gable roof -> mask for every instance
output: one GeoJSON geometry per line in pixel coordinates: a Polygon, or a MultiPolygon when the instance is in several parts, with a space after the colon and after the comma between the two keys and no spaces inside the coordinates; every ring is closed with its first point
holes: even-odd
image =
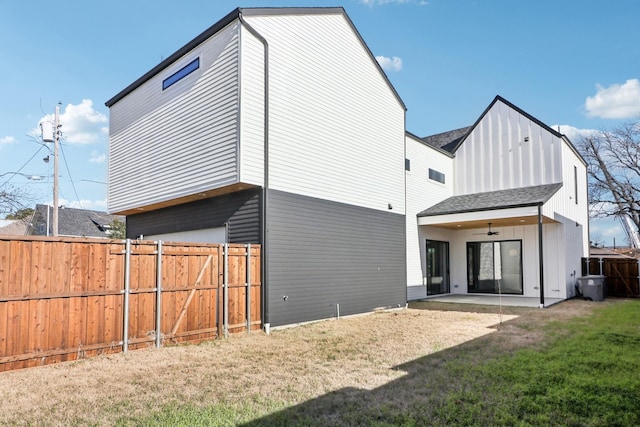
{"type": "MultiPolygon", "coordinates": [[[[125,217],[117,215],[111,215],[105,212],[71,208],[60,208],[58,211],[58,234],[62,236],[93,237],[109,238],[108,225],[116,219],[125,222],[125,217]]],[[[30,235],[47,235],[47,225],[51,230],[51,222],[52,210],[51,206],[38,204],[36,207],[30,226],[30,235]]]]}
{"type": "Polygon", "coordinates": [[[422,217],[471,212],[532,206],[540,205],[546,202],[562,187],[562,183],[542,185],[472,194],[453,196],[417,214],[418,217],[422,217]]]}
{"type": "Polygon", "coordinates": [[[552,128],[533,116],[518,107],[499,95],[497,95],[472,126],[441,133],[423,138],[427,142],[432,145],[436,145],[454,154],[457,150],[482,120],[485,116],[497,102],[501,102],[557,137],[565,141],[569,147],[586,167],[585,160],[569,139],[563,134],[552,128]]]}
{"type": "Polygon", "coordinates": [[[270,15],[337,14],[343,15],[360,42],[383,77],[388,86],[401,106],[406,111],[406,106],[393,86],[382,68],[347,14],[343,7],[301,7],[285,8],[274,7],[270,8],[236,8],[224,17],[175,52],[106,102],[105,106],[110,107],[119,101],[189,52],[223,29],[228,25],[237,19],[241,19],[243,15],[247,16],[270,15]]]}

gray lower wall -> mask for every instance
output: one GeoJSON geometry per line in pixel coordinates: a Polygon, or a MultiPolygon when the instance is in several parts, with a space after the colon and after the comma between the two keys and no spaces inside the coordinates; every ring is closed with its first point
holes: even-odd
{"type": "Polygon", "coordinates": [[[397,214],[369,209],[276,191],[269,190],[267,198],[267,241],[268,319],[272,326],[283,325],[332,317],[336,316],[338,303],[341,315],[347,315],[368,312],[374,309],[404,306],[406,302],[406,277],[405,216],[397,214]]]}
{"type": "Polygon", "coordinates": [[[261,243],[261,229],[260,225],[261,199],[262,189],[257,188],[206,199],[133,215],[127,216],[127,238],[135,238],[140,235],[150,235],[204,229],[224,226],[225,222],[229,224],[229,243],[261,243]]]}

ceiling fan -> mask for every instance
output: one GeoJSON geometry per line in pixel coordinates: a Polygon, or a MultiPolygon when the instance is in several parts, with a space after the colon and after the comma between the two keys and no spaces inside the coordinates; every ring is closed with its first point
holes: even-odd
{"type": "Polygon", "coordinates": [[[492,231],[491,227],[492,223],[490,221],[488,224],[488,232],[484,233],[475,233],[475,235],[484,235],[486,234],[488,236],[499,235],[499,231],[492,231]]]}

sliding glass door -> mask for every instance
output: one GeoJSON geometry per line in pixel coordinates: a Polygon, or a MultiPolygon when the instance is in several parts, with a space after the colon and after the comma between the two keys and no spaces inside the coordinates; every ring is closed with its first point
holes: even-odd
{"type": "Polygon", "coordinates": [[[434,295],[450,293],[449,276],[449,242],[427,240],[426,244],[427,274],[427,295],[434,295]]]}
{"type": "Polygon", "coordinates": [[[468,293],[498,293],[523,295],[522,256],[522,240],[512,241],[474,242],[467,242],[467,261],[468,293]]]}

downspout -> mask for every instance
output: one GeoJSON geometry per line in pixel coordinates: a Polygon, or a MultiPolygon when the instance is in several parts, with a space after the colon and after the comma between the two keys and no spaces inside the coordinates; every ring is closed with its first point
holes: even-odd
{"type": "Polygon", "coordinates": [[[243,19],[242,10],[239,11],[239,21],[245,28],[263,44],[264,48],[264,125],[263,170],[263,177],[264,181],[262,195],[261,218],[261,236],[262,254],[261,258],[262,304],[262,322],[266,333],[270,333],[269,307],[268,300],[268,282],[267,278],[268,258],[269,252],[267,246],[268,237],[267,228],[267,202],[269,183],[269,54],[269,47],[265,38],[261,35],[248,23],[243,19]]]}
{"type": "Polygon", "coordinates": [[[540,284],[539,288],[540,292],[540,303],[539,307],[544,309],[544,270],[543,247],[543,231],[542,208],[542,204],[538,204],[538,238],[539,260],[539,268],[540,284]]]}

